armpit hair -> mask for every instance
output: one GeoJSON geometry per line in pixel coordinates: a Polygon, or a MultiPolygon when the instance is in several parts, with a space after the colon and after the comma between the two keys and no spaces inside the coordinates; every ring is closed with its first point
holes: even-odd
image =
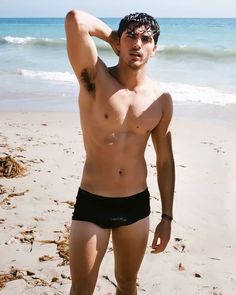
{"type": "Polygon", "coordinates": [[[81,79],[85,85],[86,88],[88,92],[95,92],[95,83],[91,80],[93,80],[90,73],[89,73],[88,69],[83,69],[81,73],[81,79]]]}

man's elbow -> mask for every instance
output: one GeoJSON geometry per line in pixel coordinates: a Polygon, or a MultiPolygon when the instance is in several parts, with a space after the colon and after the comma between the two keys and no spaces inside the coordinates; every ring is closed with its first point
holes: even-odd
{"type": "Polygon", "coordinates": [[[78,18],[78,10],[72,10],[68,12],[65,18],[65,24],[67,25],[71,24],[75,22],[77,22],[78,18]]]}
{"type": "Polygon", "coordinates": [[[84,25],[83,24],[83,12],[82,12],[78,10],[72,10],[68,12],[65,18],[65,25],[68,26],[76,24],[78,26],[84,25]]]}

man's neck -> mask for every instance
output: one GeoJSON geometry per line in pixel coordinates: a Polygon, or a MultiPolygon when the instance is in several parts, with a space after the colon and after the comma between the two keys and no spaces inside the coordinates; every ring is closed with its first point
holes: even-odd
{"type": "Polygon", "coordinates": [[[132,68],[128,66],[125,66],[119,63],[115,68],[114,66],[114,73],[117,80],[126,88],[131,91],[135,91],[138,87],[144,84],[147,78],[146,75],[146,68],[145,66],[139,69],[132,68]]]}

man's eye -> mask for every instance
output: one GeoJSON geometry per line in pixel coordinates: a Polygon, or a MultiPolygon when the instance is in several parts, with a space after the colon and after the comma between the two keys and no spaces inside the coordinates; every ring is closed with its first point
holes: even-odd
{"type": "Polygon", "coordinates": [[[133,38],[131,39],[135,38],[135,34],[131,33],[127,34],[129,38],[133,38]]]}
{"type": "Polygon", "coordinates": [[[149,36],[142,36],[142,41],[145,42],[151,42],[151,37],[149,36]]]}

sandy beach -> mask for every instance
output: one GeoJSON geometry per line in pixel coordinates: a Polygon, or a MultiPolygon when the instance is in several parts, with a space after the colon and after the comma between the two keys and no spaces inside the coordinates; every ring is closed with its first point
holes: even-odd
{"type": "MultiPolygon", "coordinates": [[[[236,216],[235,212],[236,180],[236,130],[235,107],[225,107],[203,104],[177,104],[172,126],[173,147],[176,167],[176,183],[172,237],[165,252],[158,255],[150,254],[150,248],[154,228],[160,219],[161,207],[156,177],[155,156],[151,141],[147,144],[146,159],[148,170],[148,184],[151,195],[152,210],[149,242],[138,280],[138,294],[157,295],[188,295],[197,294],[231,295],[236,294],[236,270],[235,266],[236,252],[236,216]]],[[[73,206],[81,177],[85,156],[78,112],[0,112],[0,158],[10,155],[27,170],[25,176],[14,178],[0,177],[0,295],[25,294],[68,294],[71,282],[66,250],[73,206]]],[[[110,292],[115,292],[115,281],[113,273],[113,263],[112,242],[111,240],[99,274],[95,295],[104,295],[110,292]]]]}

